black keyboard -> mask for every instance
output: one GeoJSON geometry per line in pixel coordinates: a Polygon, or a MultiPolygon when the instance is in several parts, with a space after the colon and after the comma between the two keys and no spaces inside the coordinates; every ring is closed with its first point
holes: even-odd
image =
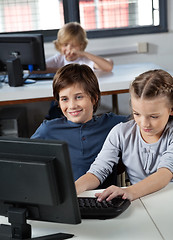
{"type": "Polygon", "coordinates": [[[47,80],[45,79],[49,80],[53,79],[55,75],[55,73],[36,73],[38,74],[32,73],[34,74],[31,73],[28,77],[29,79],[38,80],[47,80]]]}
{"type": "Polygon", "coordinates": [[[106,219],[113,218],[118,216],[122,213],[129,207],[130,203],[131,202],[127,199],[122,199],[121,197],[117,197],[110,201],[109,202],[105,200],[101,202],[99,202],[98,203],[97,198],[91,197],[78,197],[78,201],[81,215],[81,218],[86,219],[106,219]]]}
{"type": "MultiPolygon", "coordinates": [[[[41,74],[37,73],[39,74],[23,74],[23,78],[25,81],[25,83],[34,83],[30,81],[34,80],[36,81],[43,80],[53,80],[53,78],[55,75],[55,73],[51,73],[41,74]],[[28,79],[30,80],[27,80],[28,79]]],[[[8,75],[0,75],[0,82],[8,83],[8,75]]]]}

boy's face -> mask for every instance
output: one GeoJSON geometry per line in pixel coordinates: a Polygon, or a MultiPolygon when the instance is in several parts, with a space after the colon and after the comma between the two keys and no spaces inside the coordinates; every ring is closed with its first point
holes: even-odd
{"type": "Polygon", "coordinates": [[[90,96],[85,93],[84,90],[80,84],[75,84],[61,90],[59,93],[59,103],[62,111],[66,118],[71,121],[77,123],[85,123],[90,120],[92,119],[93,113],[93,104],[91,100],[90,96]]]}
{"type": "Polygon", "coordinates": [[[78,58],[78,54],[77,54],[80,50],[81,52],[81,46],[76,42],[77,41],[71,40],[67,42],[63,44],[62,43],[61,50],[61,54],[65,55],[66,60],[69,61],[74,61],[78,58]]]}
{"type": "Polygon", "coordinates": [[[168,121],[169,117],[169,116],[173,114],[173,110],[169,107],[168,101],[166,97],[162,97],[160,96],[153,99],[147,99],[135,98],[132,94],[131,98],[131,102],[134,119],[138,125],[140,129],[141,135],[145,142],[149,143],[153,143],[158,141],[168,121]]]}

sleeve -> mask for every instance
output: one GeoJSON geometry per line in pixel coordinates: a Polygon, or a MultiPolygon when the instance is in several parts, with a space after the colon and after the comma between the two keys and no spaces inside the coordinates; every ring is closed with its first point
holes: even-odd
{"type": "Polygon", "coordinates": [[[31,139],[45,139],[46,135],[47,137],[46,128],[47,130],[46,125],[46,120],[43,121],[43,122],[38,128],[35,132],[31,137],[31,139]]]}
{"type": "Polygon", "coordinates": [[[163,152],[162,156],[160,157],[160,161],[158,165],[158,169],[163,167],[166,168],[168,168],[173,174],[173,128],[172,131],[169,132],[169,137],[164,141],[166,141],[165,144],[167,144],[167,149],[164,151],[163,152]]]}
{"type": "Polygon", "coordinates": [[[64,66],[63,62],[63,58],[61,54],[60,55],[59,53],[47,59],[46,60],[46,67],[49,68],[55,68],[59,69],[60,67],[64,66]]]}
{"type": "Polygon", "coordinates": [[[119,160],[120,152],[120,134],[119,134],[121,127],[121,123],[120,123],[113,128],[108,135],[100,152],[97,157],[93,163],[90,167],[89,172],[93,174],[99,179],[102,184],[105,179],[106,179],[108,175],[112,173],[112,169],[114,165],[114,164],[118,164],[119,160]]]}

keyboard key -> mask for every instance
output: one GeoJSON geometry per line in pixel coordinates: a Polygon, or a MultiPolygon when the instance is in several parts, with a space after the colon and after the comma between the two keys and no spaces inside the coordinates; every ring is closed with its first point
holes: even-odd
{"type": "Polygon", "coordinates": [[[116,217],[122,213],[129,207],[130,203],[131,202],[127,199],[125,199],[125,200],[120,197],[117,197],[112,200],[108,202],[105,200],[101,202],[99,202],[98,203],[97,198],[89,197],[78,197],[78,201],[81,214],[81,217],[86,219],[105,219],[112,218],[116,217]]]}

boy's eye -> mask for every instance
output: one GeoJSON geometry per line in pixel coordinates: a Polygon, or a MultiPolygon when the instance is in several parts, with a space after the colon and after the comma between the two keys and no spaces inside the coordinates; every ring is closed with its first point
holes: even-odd
{"type": "Polygon", "coordinates": [[[78,99],[82,99],[84,97],[80,95],[76,97],[78,99]]]}
{"type": "Polygon", "coordinates": [[[61,98],[61,101],[67,101],[67,98],[61,98]]]}

